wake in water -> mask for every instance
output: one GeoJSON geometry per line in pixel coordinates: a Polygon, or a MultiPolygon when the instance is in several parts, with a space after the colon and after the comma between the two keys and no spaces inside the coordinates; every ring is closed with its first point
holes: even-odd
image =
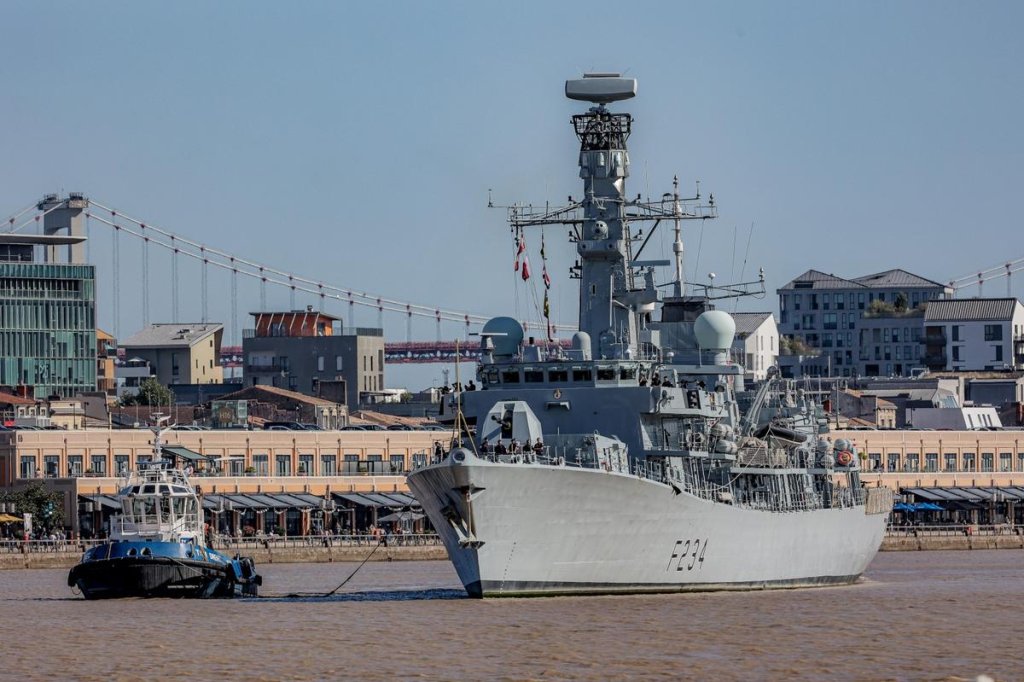
{"type": "Polygon", "coordinates": [[[238,601],[254,603],[259,602],[380,602],[469,599],[466,591],[459,589],[409,589],[407,590],[373,590],[330,594],[330,595],[311,593],[296,593],[277,595],[262,595],[255,599],[243,599],[238,601]]]}

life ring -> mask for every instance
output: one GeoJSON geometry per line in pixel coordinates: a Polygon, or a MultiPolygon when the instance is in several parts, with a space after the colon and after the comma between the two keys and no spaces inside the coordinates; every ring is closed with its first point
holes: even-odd
{"type": "Polygon", "coordinates": [[[848,466],[853,460],[853,456],[851,452],[844,450],[837,453],[837,461],[839,465],[844,466],[848,466]]]}

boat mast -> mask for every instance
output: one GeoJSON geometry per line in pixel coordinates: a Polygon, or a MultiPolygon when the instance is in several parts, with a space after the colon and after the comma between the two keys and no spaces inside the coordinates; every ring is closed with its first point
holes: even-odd
{"type": "Polygon", "coordinates": [[[606,357],[624,357],[636,340],[636,311],[622,298],[631,288],[631,271],[629,261],[630,236],[624,219],[625,181],[629,174],[629,161],[626,143],[631,131],[632,116],[627,113],[611,113],[605,104],[632,98],[636,92],[636,79],[619,78],[619,74],[585,74],[583,79],[566,81],[566,97],[596,104],[585,113],[572,115],[574,130],[580,142],[579,174],[584,183],[585,198],[582,203],[582,222],[576,247],[580,262],[579,329],[596,342],[595,355],[606,357]]]}

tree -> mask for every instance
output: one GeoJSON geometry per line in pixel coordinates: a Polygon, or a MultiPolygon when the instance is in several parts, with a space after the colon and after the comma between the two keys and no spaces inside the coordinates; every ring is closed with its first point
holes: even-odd
{"type": "Polygon", "coordinates": [[[894,307],[897,312],[903,312],[907,310],[908,306],[908,299],[905,293],[900,292],[896,295],[894,303],[894,307]]]}
{"type": "Polygon", "coordinates": [[[877,299],[869,303],[868,310],[868,315],[870,316],[889,315],[896,311],[893,305],[881,300],[877,299]]]}
{"type": "Polygon", "coordinates": [[[799,337],[794,337],[780,336],[780,355],[794,355],[801,356],[818,355],[820,351],[809,346],[799,337]]]}
{"type": "Polygon", "coordinates": [[[64,516],[64,493],[48,489],[40,482],[33,482],[27,487],[17,491],[4,493],[0,497],[4,502],[16,504],[16,515],[27,513],[32,515],[34,527],[46,532],[63,526],[64,516]]]}
{"type": "Polygon", "coordinates": [[[158,406],[165,405],[169,406],[173,404],[174,396],[173,392],[168,388],[164,386],[154,377],[150,377],[143,381],[139,388],[139,392],[135,395],[124,395],[121,399],[121,406],[128,406],[139,405],[148,406],[158,406]]]}

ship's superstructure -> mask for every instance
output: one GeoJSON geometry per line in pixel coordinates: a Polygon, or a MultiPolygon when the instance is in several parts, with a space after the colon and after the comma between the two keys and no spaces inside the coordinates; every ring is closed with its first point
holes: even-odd
{"type": "Polygon", "coordinates": [[[566,82],[566,96],[595,104],[571,120],[580,143],[579,168],[584,198],[555,209],[508,208],[514,233],[542,225],[568,225],[579,258],[569,272],[579,281],[579,328],[569,348],[526,337],[522,324],[508,316],[492,319],[482,330],[481,390],[462,393],[460,403],[469,422],[475,424],[475,439],[452,450],[443,461],[411,473],[408,482],[443,539],[466,589],[475,596],[708,589],[841,583],[856,579],[878,549],[891,501],[888,491],[862,488],[858,476],[858,458],[851,443],[827,440],[814,407],[801,399],[783,403],[773,390],[774,378],[762,385],[744,414],[739,411],[735,394],[743,389],[743,369],[727,358],[736,328],[730,315],[713,307],[715,299],[763,291],[763,280],[722,287],[685,284],[681,222],[716,217],[713,196],[681,198],[677,186],[654,202],[628,197],[626,186],[630,163],[626,142],[633,126],[630,114],[610,112],[605,105],[635,96],[637,81],[612,74],[595,74],[566,82]],[[674,226],[673,261],[643,260],[642,224],[649,225],[647,240],[662,223],[674,226]],[[654,282],[658,267],[673,274],[667,294],[654,282]]]}

